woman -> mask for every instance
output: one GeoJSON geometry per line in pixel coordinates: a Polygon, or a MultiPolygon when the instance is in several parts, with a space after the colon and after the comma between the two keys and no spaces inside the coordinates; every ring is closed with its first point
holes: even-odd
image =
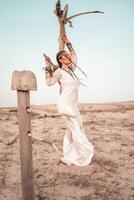
{"type": "Polygon", "coordinates": [[[89,141],[86,135],[83,127],[82,120],[78,107],[78,88],[80,83],[74,73],[76,68],[77,59],[76,54],[70,42],[66,36],[65,34],[62,38],[63,41],[66,45],[67,46],[70,53],[68,53],[64,50],[59,52],[58,53],[56,57],[59,67],[53,72],[51,71],[50,66],[51,61],[49,58],[45,60],[46,62],[46,68],[45,66],[46,74],[46,81],[48,86],[52,85],[58,82],[60,86],[60,92],[58,102],[57,101],[57,106],[58,112],[63,113],[67,113],[75,116],[75,118],[71,117],[64,117],[67,129],[66,130],[63,141],[63,157],[61,157],[61,161],[65,163],[69,166],[73,164],[80,166],[85,166],[89,164],[94,154],[94,147],[89,141]]]}

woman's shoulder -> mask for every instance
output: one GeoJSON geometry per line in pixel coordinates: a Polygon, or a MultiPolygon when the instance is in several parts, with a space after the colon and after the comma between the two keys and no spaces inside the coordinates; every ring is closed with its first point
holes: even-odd
{"type": "Polygon", "coordinates": [[[58,65],[53,74],[55,76],[60,76],[61,74],[61,70],[59,66],[58,65]]]}

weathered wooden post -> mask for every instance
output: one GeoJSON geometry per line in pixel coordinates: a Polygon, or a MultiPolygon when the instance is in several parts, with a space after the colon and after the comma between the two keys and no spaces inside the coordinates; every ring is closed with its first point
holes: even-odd
{"type": "Polygon", "coordinates": [[[12,75],[12,84],[11,89],[13,90],[17,90],[18,104],[18,112],[19,124],[20,144],[20,152],[21,170],[21,174],[22,192],[22,196],[24,200],[34,200],[33,180],[33,173],[32,154],[32,150],[31,131],[31,115],[27,110],[30,106],[30,96],[29,91],[32,90],[37,90],[37,86],[36,79],[35,75],[30,71],[14,71],[12,75]]]}

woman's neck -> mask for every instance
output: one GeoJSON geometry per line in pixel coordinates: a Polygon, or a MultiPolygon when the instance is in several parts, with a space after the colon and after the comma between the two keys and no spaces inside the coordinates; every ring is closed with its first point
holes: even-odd
{"type": "Polygon", "coordinates": [[[66,69],[64,70],[68,69],[68,64],[64,64],[63,62],[62,67],[62,69],[66,69]]]}

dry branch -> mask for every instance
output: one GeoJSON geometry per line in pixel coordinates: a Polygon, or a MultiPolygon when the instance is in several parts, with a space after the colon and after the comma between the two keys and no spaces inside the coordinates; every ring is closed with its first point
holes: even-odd
{"type": "Polygon", "coordinates": [[[70,25],[70,27],[74,27],[72,26],[72,22],[70,21],[71,19],[81,15],[88,14],[98,13],[102,14],[105,12],[99,11],[92,11],[84,12],[73,15],[69,17],[67,17],[68,11],[68,4],[65,5],[64,10],[61,9],[61,5],[60,0],[58,0],[56,4],[56,6],[54,12],[56,15],[58,19],[60,29],[59,34],[59,51],[64,50],[64,42],[62,40],[62,35],[65,34],[66,34],[65,25],[68,22],[70,25]]]}
{"type": "Polygon", "coordinates": [[[32,143],[36,142],[34,141],[46,143],[52,146],[55,151],[60,155],[62,155],[62,154],[59,150],[54,141],[51,141],[47,139],[43,140],[45,139],[40,139],[33,137],[32,138],[32,143]]]}
{"type": "MultiPolygon", "coordinates": [[[[62,155],[62,153],[61,153],[56,145],[55,141],[52,141],[46,138],[45,140],[43,139],[39,139],[31,136],[32,138],[32,143],[34,143],[36,141],[45,143],[51,145],[56,152],[60,155],[62,155]]],[[[11,140],[7,142],[8,141],[5,141],[0,138],[0,142],[1,142],[6,145],[8,146],[13,144],[19,137],[19,134],[16,134],[11,140]]]]}
{"type": "MultiPolygon", "coordinates": [[[[27,112],[40,115],[41,118],[46,117],[54,117],[52,118],[57,117],[62,117],[62,116],[75,118],[78,117],[67,113],[52,113],[54,114],[46,112],[39,109],[32,108],[28,108],[27,111],[27,112]]],[[[12,108],[14,109],[10,109],[9,112],[16,112],[19,110],[16,108],[12,108]]]]}
{"type": "Polygon", "coordinates": [[[65,23],[67,18],[68,8],[68,4],[66,4],[64,8],[62,18],[62,22],[65,23]]]}
{"type": "Polygon", "coordinates": [[[54,117],[52,118],[56,117],[60,117],[62,116],[76,118],[76,116],[66,113],[56,113],[52,114],[42,111],[38,109],[30,108],[29,109],[28,107],[27,112],[31,113],[38,114],[42,117],[54,117]]]}
{"type": "Polygon", "coordinates": [[[18,139],[19,135],[20,134],[16,134],[13,138],[8,141],[6,141],[0,138],[0,142],[1,142],[6,145],[8,146],[11,145],[18,139]]]}
{"type": "Polygon", "coordinates": [[[89,12],[84,12],[73,15],[67,18],[66,21],[69,21],[71,19],[81,15],[89,14],[98,13],[103,14],[105,12],[99,11],[87,11],[89,12]]]}
{"type": "Polygon", "coordinates": [[[19,110],[16,108],[9,108],[9,112],[17,112],[19,110]]]}

